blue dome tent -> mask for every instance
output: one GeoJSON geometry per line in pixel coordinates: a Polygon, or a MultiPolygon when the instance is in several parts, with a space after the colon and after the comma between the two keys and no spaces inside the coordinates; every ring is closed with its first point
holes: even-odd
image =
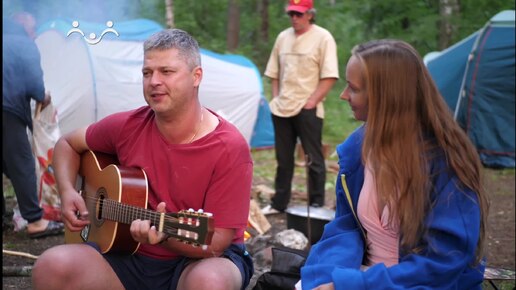
{"type": "Polygon", "coordinates": [[[506,10],[495,15],[482,28],[460,42],[441,52],[433,52],[425,55],[425,62],[442,95],[453,112],[456,120],[468,135],[475,145],[485,166],[497,168],[515,168],[515,14],[515,10],[506,10]]]}

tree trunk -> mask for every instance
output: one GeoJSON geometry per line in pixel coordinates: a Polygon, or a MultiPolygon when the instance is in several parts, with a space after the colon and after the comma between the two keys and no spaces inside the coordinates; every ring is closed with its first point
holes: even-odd
{"type": "Polygon", "coordinates": [[[260,30],[258,33],[259,37],[258,38],[259,43],[263,43],[267,44],[268,43],[269,35],[269,18],[268,11],[269,1],[267,0],[259,0],[257,9],[259,14],[261,17],[261,23],[260,30]]]}
{"type": "Polygon", "coordinates": [[[166,26],[169,28],[173,28],[175,27],[174,20],[173,1],[174,0],[165,0],[166,18],[166,26]]]}
{"type": "Polygon", "coordinates": [[[452,44],[454,34],[457,29],[456,25],[453,23],[453,19],[458,15],[460,6],[458,0],[439,0],[440,25],[439,44],[439,49],[442,50],[448,47],[452,44]]]}
{"type": "Polygon", "coordinates": [[[234,52],[238,47],[239,41],[240,21],[239,0],[229,0],[228,11],[228,16],[227,39],[227,50],[230,52],[234,52]]]}

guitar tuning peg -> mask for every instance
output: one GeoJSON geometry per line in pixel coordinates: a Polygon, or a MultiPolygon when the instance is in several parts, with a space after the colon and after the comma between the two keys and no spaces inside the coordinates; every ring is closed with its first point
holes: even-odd
{"type": "Polygon", "coordinates": [[[193,208],[189,208],[188,211],[189,212],[194,212],[194,209],[193,208]]]}
{"type": "Polygon", "coordinates": [[[204,212],[203,209],[199,209],[198,212],[200,214],[202,214],[204,212]]]}
{"type": "Polygon", "coordinates": [[[206,251],[208,249],[208,245],[202,245],[201,247],[203,251],[206,251]]]}
{"type": "Polygon", "coordinates": [[[211,213],[207,212],[203,214],[208,217],[212,217],[214,215],[211,213]]]}

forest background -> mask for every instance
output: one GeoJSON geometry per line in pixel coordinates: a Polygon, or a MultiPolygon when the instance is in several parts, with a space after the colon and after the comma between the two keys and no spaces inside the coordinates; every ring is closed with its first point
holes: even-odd
{"type": "MultiPolygon", "coordinates": [[[[44,0],[3,0],[3,16],[22,10],[29,12],[35,16],[38,24],[58,18],[104,23],[109,20],[113,21],[115,26],[117,22],[138,18],[146,18],[156,21],[164,27],[176,27],[187,31],[196,37],[201,47],[220,53],[231,53],[242,54],[255,62],[261,72],[263,72],[276,36],[282,30],[291,25],[285,11],[288,0],[44,0]]],[[[349,57],[351,48],[358,43],[377,38],[395,38],[404,40],[412,44],[422,56],[431,51],[443,50],[482,27],[489,19],[501,10],[515,9],[515,2],[509,0],[361,0],[315,0],[314,5],[317,11],[316,23],[332,33],[338,45],[339,64],[341,68],[349,57]]]]}
{"type": "MultiPolygon", "coordinates": [[[[515,2],[510,0],[332,0],[313,0],[316,11],[316,24],[328,29],[333,35],[337,43],[340,78],[326,98],[326,115],[323,134],[324,142],[331,145],[339,144],[359,123],[354,120],[348,106],[337,97],[345,86],[344,73],[346,64],[353,46],[364,41],[381,38],[394,38],[403,40],[412,44],[423,57],[427,52],[443,50],[482,28],[489,19],[502,10],[515,9],[515,2]]],[[[280,31],[290,26],[290,22],[285,10],[288,0],[3,0],[3,18],[22,10],[34,14],[38,25],[59,18],[72,22],[76,20],[100,23],[113,21],[115,30],[118,22],[139,18],[153,19],[164,27],[176,27],[187,31],[195,37],[202,48],[219,53],[240,54],[252,60],[257,65],[259,72],[263,73],[276,37],[280,31]]],[[[263,78],[265,97],[270,101],[270,92],[268,78],[263,78]]]]}

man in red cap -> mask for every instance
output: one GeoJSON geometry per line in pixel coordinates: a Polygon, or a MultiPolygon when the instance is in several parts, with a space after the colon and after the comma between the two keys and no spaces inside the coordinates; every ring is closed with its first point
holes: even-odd
{"type": "Polygon", "coordinates": [[[271,204],[261,210],[265,214],[282,212],[287,208],[291,195],[291,186],[294,170],[294,154],[298,137],[309,159],[308,184],[308,194],[310,205],[316,207],[324,206],[324,201],[326,174],[325,162],[322,150],[322,134],[324,113],[323,102],[326,95],[339,77],[336,43],[329,31],[315,24],[315,11],[312,0],[290,0],[286,9],[291,21],[291,26],[280,33],[275,42],[264,75],[271,79],[272,98],[270,105],[275,132],[275,146],[277,165],[275,181],[275,194],[271,200],[271,204]]]}

